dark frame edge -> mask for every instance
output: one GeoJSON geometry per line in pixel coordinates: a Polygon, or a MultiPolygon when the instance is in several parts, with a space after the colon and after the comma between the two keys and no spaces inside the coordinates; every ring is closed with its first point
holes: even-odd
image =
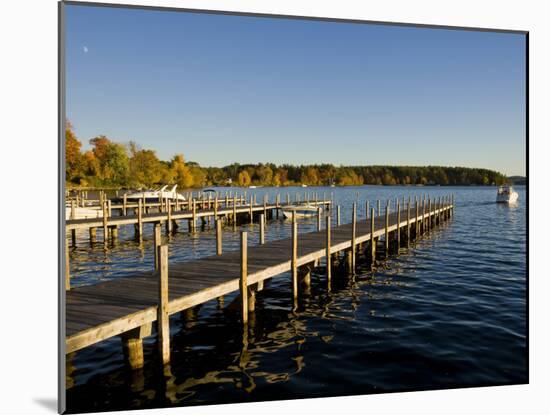
{"type": "Polygon", "coordinates": [[[97,7],[134,9],[162,11],[185,12],[203,14],[215,14],[250,17],[277,18],[281,19],[304,20],[363,24],[386,25],[405,27],[471,31],[480,31],[500,33],[519,34],[527,34],[528,30],[519,30],[460,26],[414,23],[407,23],[387,21],[366,20],[358,19],[315,16],[291,15],[235,11],[208,9],[199,9],[179,7],[138,5],[128,4],[95,2],[67,0],[61,2],[67,5],[97,7]]]}
{"type": "Polygon", "coordinates": [[[63,1],[58,2],[58,170],[58,272],[58,409],[58,413],[63,414],[66,410],[66,356],[65,339],[66,335],[65,318],[65,306],[66,302],[64,278],[66,265],[64,260],[66,246],[64,242],[65,236],[65,211],[64,206],[65,184],[65,156],[65,109],[65,7],[66,3],[63,1]]]}
{"type": "Polygon", "coordinates": [[[529,273],[530,275],[529,256],[529,210],[530,206],[529,199],[529,178],[530,174],[529,169],[529,140],[530,136],[529,123],[530,116],[529,97],[529,87],[530,83],[529,70],[529,59],[530,55],[529,46],[529,40],[530,34],[528,30],[525,34],[525,109],[526,123],[525,127],[526,135],[526,169],[525,173],[526,181],[526,271],[525,279],[526,283],[526,300],[525,304],[526,309],[525,313],[526,319],[526,363],[527,383],[530,384],[530,352],[529,348],[530,344],[530,316],[529,312],[530,292],[529,273]]]}

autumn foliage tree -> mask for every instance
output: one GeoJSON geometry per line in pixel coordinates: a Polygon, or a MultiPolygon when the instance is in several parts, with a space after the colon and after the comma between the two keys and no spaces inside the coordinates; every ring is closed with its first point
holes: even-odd
{"type": "Polygon", "coordinates": [[[182,154],[176,154],[168,161],[160,160],[154,150],[140,148],[134,141],[126,145],[113,141],[103,134],[89,140],[90,148],[82,153],[82,145],[75,133],[73,126],[67,121],[65,134],[66,180],[68,185],[93,186],[97,187],[112,186],[116,187],[149,188],[162,184],[177,184],[179,189],[212,185],[224,185],[231,183],[244,187],[252,185],[267,186],[287,186],[305,184],[312,186],[322,186],[336,184],[343,186],[356,186],[365,184],[384,185],[428,185],[432,184],[447,185],[499,185],[507,182],[507,178],[500,173],[486,169],[434,166],[336,166],[329,164],[299,165],[263,163],[243,165],[236,163],[223,167],[201,167],[196,163],[186,160],[182,154]]]}

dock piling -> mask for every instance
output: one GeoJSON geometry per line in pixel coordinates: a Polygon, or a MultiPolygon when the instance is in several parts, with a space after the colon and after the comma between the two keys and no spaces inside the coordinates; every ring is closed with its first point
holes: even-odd
{"type": "Polygon", "coordinates": [[[325,219],[326,221],[326,270],[327,282],[330,287],[331,277],[331,216],[327,214],[325,219]]]}
{"type": "Polygon", "coordinates": [[[298,229],[297,225],[296,214],[294,210],[292,213],[292,235],[291,258],[291,263],[292,285],[292,293],[294,302],[296,302],[298,297],[298,270],[297,266],[298,250],[298,242],[297,244],[298,236],[298,229]]]}
{"type": "Polygon", "coordinates": [[[265,244],[265,218],[264,214],[260,214],[260,243],[261,245],[265,244]]]}
{"type": "Polygon", "coordinates": [[[351,247],[351,274],[355,274],[356,264],[356,248],[357,250],[356,241],[356,232],[357,210],[357,202],[353,202],[352,215],[352,224],[351,247]]]}
{"type": "Polygon", "coordinates": [[[245,327],[248,323],[248,291],[247,276],[248,272],[247,267],[248,258],[247,249],[247,232],[241,230],[240,251],[240,278],[239,283],[241,299],[241,306],[242,322],[245,327]]]}
{"type": "Polygon", "coordinates": [[[158,327],[159,344],[161,357],[163,364],[168,364],[170,361],[170,331],[169,324],[168,303],[169,299],[168,294],[168,245],[163,245],[158,247],[157,246],[159,261],[159,285],[157,317],[158,327]]]}

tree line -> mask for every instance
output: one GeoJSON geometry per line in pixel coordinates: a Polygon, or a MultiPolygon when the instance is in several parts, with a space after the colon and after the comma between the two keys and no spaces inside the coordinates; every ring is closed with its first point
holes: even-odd
{"type": "Polygon", "coordinates": [[[71,124],[67,122],[66,133],[66,179],[68,187],[110,187],[149,188],[159,184],[177,184],[180,189],[231,185],[244,186],[287,186],[304,184],[309,186],[336,185],[344,186],[369,184],[380,185],[500,185],[507,182],[507,177],[498,172],[486,169],[476,168],[431,166],[335,166],[331,164],[298,165],[263,163],[241,165],[236,163],[223,167],[201,167],[196,163],[185,160],[183,154],[176,154],[168,161],[160,160],[154,150],[144,149],[134,142],[123,144],[114,141],[103,135],[93,138],[89,142],[92,148],[84,152],[71,124]]]}

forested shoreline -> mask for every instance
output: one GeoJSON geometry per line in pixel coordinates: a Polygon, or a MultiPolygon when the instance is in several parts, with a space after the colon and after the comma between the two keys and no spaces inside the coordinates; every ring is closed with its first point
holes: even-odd
{"type": "Polygon", "coordinates": [[[201,188],[207,186],[291,186],[304,184],[310,186],[337,185],[341,186],[370,184],[377,185],[498,185],[508,182],[505,175],[495,171],[479,168],[433,166],[335,166],[331,164],[299,165],[278,165],[270,163],[242,164],[235,163],[224,167],[203,167],[194,162],[184,160],[183,154],[176,154],[168,161],[160,160],[154,150],[144,149],[132,141],[124,145],[114,141],[105,136],[99,136],[90,140],[91,149],[84,152],[72,126],[67,122],[66,135],[66,182],[68,187],[149,188],[159,184],[178,184],[179,188],[201,188]]]}

